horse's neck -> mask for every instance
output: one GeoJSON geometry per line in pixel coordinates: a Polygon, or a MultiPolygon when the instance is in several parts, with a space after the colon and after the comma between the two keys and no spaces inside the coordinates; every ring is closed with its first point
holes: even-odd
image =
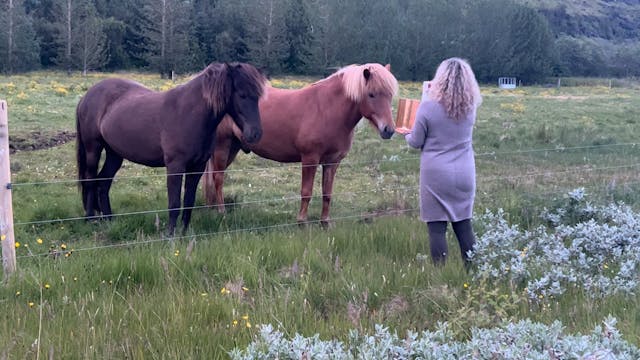
{"type": "Polygon", "coordinates": [[[356,126],[362,117],[359,110],[359,104],[347,97],[341,78],[337,76],[332,76],[334,77],[325,80],[324,82],[317,84],[320,98],[327,102],[328,106],[332,109],[331,116],[337,121],[341,123],[347,128],[352,129],[356,126]]]}
{"type": "MultiPolygon", "coordinates": [[[[207,114],[207,118],[210,119],[214,117],[220,120],[227,109],[222,109],[216,112],[207,102],[207,100],[204,96],[201,75],[180,86],[181,88],[175,96],[179,97],[184,99],[183,103],[188,104],[187,107],[191,110],[196,109],[200,109],[200,112],[207,114]]],[[[174,88],[174,90],[178,90],[178,88],[174,88]]]]}

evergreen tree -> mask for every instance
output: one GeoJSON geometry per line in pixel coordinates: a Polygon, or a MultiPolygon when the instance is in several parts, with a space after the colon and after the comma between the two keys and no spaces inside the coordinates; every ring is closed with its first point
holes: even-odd
{"type": "Polygon", "coordinates": [[[32,24],[32,19],[26,14],[24,4],[22,0],[9,0],[0,7],[0,28],[3,30],[0,33],[0,71],[10,74],[16,72],[37,69],[39,66],[39,45],[32,24]]]}
{"type": "Polygon", "coordinates": [[[217,4],[216,9],[216,15],[214,19],[219,25],[218,31],[215,35],[214,52],[214,60],[219,62],[232,61],[250,61],[249,55],[249,48],[247,42],[249,38],[248,27],[253,26],[247,22],[247,15],[248,7],[252,6],[254,0],[229,2],[222,1],[217,4]]]}
{"type": "Polygon", "coordinates": [[[166,78],[170,77],[174,71],[184,70],[185,66],[185,61],[188,57],[188,37],[190,6],[190,2],[182,0],[149,0],[144,7],[147,23],[145,35],[149,40],[149,46],[146,58],[153,68],[160,73],[161,77],[166,78]]]}
{"type": "Polygon", "coordinates": [[[195,0],[194,2],[192,19],[193,18],[193,36],[199,52],[199,56],[205,64],[206,64],[215,58],[215,48],[214,43],[212,40],[220,30],[220,25],[216,20],[215,14],[217,13],[215,7],[217,0],[195,0]]]}
{"type": "Polygon", "coordinates": [[[59,9],[58,4],[56,0],[39,0],[37,1],[29,1],[26,8],[30,10],[29,13],[33,19],[33,23],[35,32],[40,44],[40,63],[44,68],[55,66],[59,51],[60,44],[59,39],[60,28],[56,23],[62,16],[59,9]]]}
{"type": "Polygon", "coordinates": [[[90,0],[81,0],[76,13],[76,26],[77,34],[74,38],[72,54],[74,65],[80,68],[84,76],[88,71],[102,67],[108,61],[106,35],[103,29],[103,22],[97,17],[95,8],[93,4],[90,0]]]}
{"type": "Polygon", "coordinates": [[[506,55],[505,70],[527,83],[536,82],[542,80],[551,73],[551,65],[553,41],[548,25],[545,19],[533,9],[522,6],[518,6],[510,19],[510,35],[509,40],[510,48],[506,55]]]}
{"type": "Polygon", "coordinates": [[[283,6],[283,0],[255,0],[252,6],[247,9],[247,21],[253,26],[249,27],[247,43],[249,52],[248,56],[254,64],[272,74],[280,71],[281,62],[288,48],[285,38],[285,34],[283,6]]]}
{"type": "Polygon", "coordinates": [[[283,68],[292,73],[305,73],[308,69],[310,53],[309,46],[312,41],[311,26],[305,5],[302,0],[290,0],[285,19],[285,38],[288,44],[288,48],[284,60],[283,68]]]}
{"type": "Polygon", "coordinates": [[[568,76],[594,76],[603,75],[603,71],[606,67],[604,54],[596,43],[589,39],[585,38],[576,38],[564,35],[558,38],[555,42],[556,49],[557,47],[559,75],[568,76]]]}
{"type": "Polygon", "coordinates": [[[105,70],[115,70],[135,67],[140,68],[149,65],[144,58],[148,40],[143,35],[143,28],[146,20],[142,14],[143,8],[142,0],[92,0],[95,5],[97,17],[101,20],[102,27],[105,34],[106,51],[108,55],[108,59],[104,66],[105,70]]]}
{"type": "Polygon", "coordinates": [[[56,63],[66,69],[68,75],[71,75],[72,63],[72,50],[75,32],[75,27],[72,28],[73,17],[75,16],[76,6],[77,0],[60,0],[58,4],[61,16],[56,24],[59,29],[60,28],[58,42],[62,45],[58,48],[62,50],[58,55],[56,59],[56,63]]]}
{"type": "Polygon", "coordinates": [[[511,19],[516,10],[516,5],[510,0],[483,0],[472,4],[467,21],[469,30],[464,53],[472,63],[476,77],[480,81],[496,83],[498,77],[505,76],[515,76],[513,69],[506,66],[511,55],[510,50],[512,45],[510,36],[511,30],[511,19]]]}

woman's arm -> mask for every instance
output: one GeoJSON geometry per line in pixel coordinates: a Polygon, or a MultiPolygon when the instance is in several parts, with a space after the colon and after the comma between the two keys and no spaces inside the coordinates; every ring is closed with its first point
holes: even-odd
{"type": "Polygon", "coordinates": [[[416,114],[416,118],[411,132],[406,135],[405,139],[408,145],[414,148],[421,149],[425,144],[428,131],[426,127],[426,114],[424,102],[419,108],[416,114]]]}

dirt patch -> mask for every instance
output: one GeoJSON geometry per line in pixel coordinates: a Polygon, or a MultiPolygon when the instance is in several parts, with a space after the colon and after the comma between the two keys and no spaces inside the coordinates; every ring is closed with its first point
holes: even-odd
{"type": "Polygon", "coordinates": [[[77,133],[68,131],[63,131],[55,133],[45,133],[38,131],[34,131],[26,135],[10,135],[9,142],[10,153],[12,154],[19,151],[31,151],[40,150],[62,145],[75,139],[77,133]]]}

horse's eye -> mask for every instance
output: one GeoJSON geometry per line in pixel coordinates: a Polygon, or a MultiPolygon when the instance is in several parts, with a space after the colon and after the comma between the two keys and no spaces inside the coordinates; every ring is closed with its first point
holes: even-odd
{"type": "Polygon", "coordinates": [[[247,97],[247,95],[243,93],[239,94],[239,97],[242,99],[246,99],[247,97]]]}
{"type": "Polygon", "coordinates": [[[372,98],[376,97],[375,96],[375,94],[373,93],[369,93],[369,97],[372,98]]]}

